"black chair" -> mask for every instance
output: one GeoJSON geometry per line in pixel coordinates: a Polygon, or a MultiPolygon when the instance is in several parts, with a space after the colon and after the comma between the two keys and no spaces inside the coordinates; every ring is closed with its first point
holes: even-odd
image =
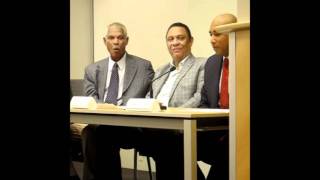
{"type": "Polygon", "coordinates": [[[81,79],[71,79],[70,82],[70,88],[72,92],[72,95],[75,96],[84,96],[83,84],[83,80],[81,79]]]}

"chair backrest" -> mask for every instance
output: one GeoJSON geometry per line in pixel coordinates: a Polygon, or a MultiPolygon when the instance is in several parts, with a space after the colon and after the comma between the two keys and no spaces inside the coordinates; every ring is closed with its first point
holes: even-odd
{"type": "Polygon", "coordinates": [[[71,97],[74,96],[84,96],[83,81],[83,79],[72,79],[71,78],[70,83],[71,95],[72,93],[71,97]]]}

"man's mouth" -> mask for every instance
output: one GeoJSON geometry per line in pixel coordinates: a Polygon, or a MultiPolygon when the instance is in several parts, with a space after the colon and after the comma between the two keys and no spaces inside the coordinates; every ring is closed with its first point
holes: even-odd
{"type": "Polygon", "coordinates": [[[175,48],[171,50],[174,52],[180,52],[181,49],[179,48],[175,48]]]}

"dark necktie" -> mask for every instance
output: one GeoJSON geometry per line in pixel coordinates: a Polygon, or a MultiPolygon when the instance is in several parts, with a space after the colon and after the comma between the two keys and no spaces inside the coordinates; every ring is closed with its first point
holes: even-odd
{"type": "Polygon", "coordinates": [[[118,65],[119,64],[115,63],[112,69],[112,72],[108,89],[107,96],[105,102],[117,105],[117,100],[119,84],[118,66],[118,65]]]}
{"type": "Polygon", "coordinates": [[[225,58],[223,62],[222,75],[221,81],[220,98],[219,100],[220,108],[226,109],[229,108],[229,101],[228,84],[229,66],[229,59],[227,58],[225,58]]]}

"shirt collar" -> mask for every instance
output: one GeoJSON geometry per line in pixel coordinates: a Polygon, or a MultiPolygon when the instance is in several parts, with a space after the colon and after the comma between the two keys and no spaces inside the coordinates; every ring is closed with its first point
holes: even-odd
{"type": "MultiPolygon", "coordinates": [[[[119,61],[117,61],[117,65],[118,63],[119,70],[123,70],[125,67],[126,57],[127,53],[125,53],[119,61]]],[[[116,63],[114,60],[113,61],[111,56],[108,58],[110,59],[108,68],[109,70],[113,68],[114,63],[116,63]]]]}
{"type": "MultiPolygon", "coordinates": [[[[180,70],[182,68],[186,61],[189,57],[191,55],[186,56],[182,61],[181,60],[178,66],[177,71],[179,69],[180,70]]],[[[175,66],[173,62],[173,60],[169,63],[173,66],[175,66]]]]}

